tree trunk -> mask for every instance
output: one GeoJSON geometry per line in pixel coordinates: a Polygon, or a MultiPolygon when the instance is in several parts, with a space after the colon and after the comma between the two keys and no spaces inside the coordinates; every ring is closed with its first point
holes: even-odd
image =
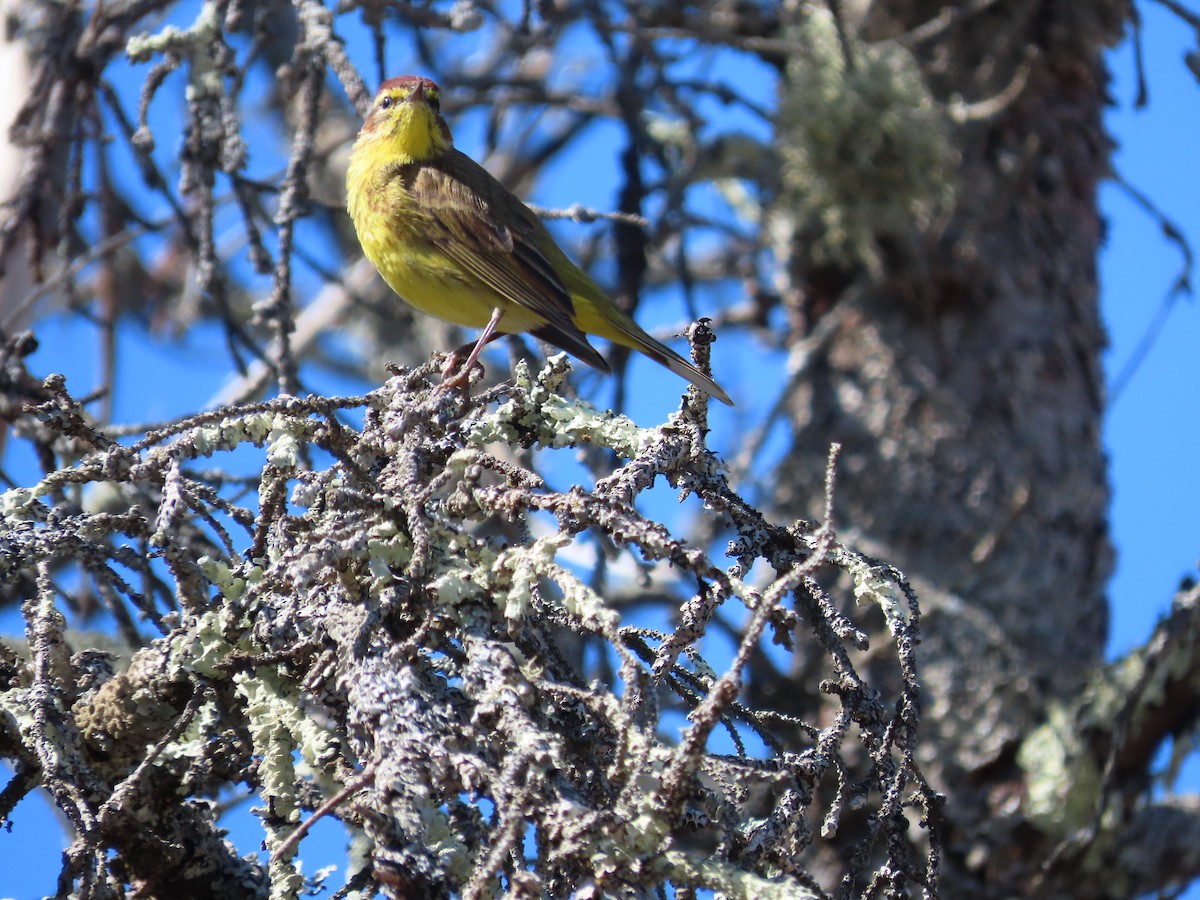
{"type": "Polygon", "coordinates": [[[946,5],[939,28],[912,29],[932,20],[928,3],[873,4],[865,20],[846,17],[835,55],[797,56],[783,85],[781,144],[802,147],[801,159],[785,170],[785,197],[809,214],[812,192],[840,183],[852,193],[831,199],[846,208],[880,205],[842,219],[847,237],[832,245],[809,215],[796,218],[785,286],[800,368],[788,406],[796,441],[779,469],[778,508],[789,513],[819,518],[821,469],[829,441],[843,443],[835,516],[842,538],[898,565],[918,588],[924,614],[921,652],[927,773],[949,797],[944,896],[1011,896],[1045,859],[1000,851],[1018,846],[1009,807],[1018,783],[1017,748],[1052,706],[1075,695],[1102,660],[1107,628],[1105,585],[1113,563],[1105,519],[1109,493],[1100,432],[1104,403],[1096,260],[1104,228],[1096,204],[1111,145],[1101,123],[1107,80],[1102,54],[1120,35],[1124,3],[1004,5],[973,15],[946,5]],[[844,129],[831,136],[813,126],[813,81],[827,85],[840,63],[840,88],[854,91],[869,74],[902,82],[908,67],[922,73],[931,98],[896,97],[881,91],[858,101],[829,100],[844,129]],[[942,136],[952,151],[929,151],[903,124],[920,118],[929,101],[949,112],[942,136]],[[955,191],[949,202],[920,191],[922,175],[948,160],[955,191]],[[899,36],[912,55],[898,48],[881,62],[863,40],[899,36]],[[812,164],[840,157],[852,171],[814,173],[812,164]],[[874,130],[878,145],[866,152],[854,126],[874,130]],[[817,139],[837,142],[838,152],[825,155],[810,146],[817,139]],[[845,110],[848,101],[865,106],[859,120],[845,110]]]}

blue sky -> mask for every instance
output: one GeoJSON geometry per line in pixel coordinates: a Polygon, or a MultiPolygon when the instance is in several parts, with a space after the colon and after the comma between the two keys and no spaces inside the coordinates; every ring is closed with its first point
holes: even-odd
{"type": "MultiPolygon", "coordinates": [[[[1200,470],[1195,461],[1200,439],[1200,416],[1184,403],[1200,382],[1200,314],[1195,300],[1184,295],[1175,301],[1152,348],[1114,402],[1104,429],[1113,486],[1111,525],[1119,562],[1111,585],[1112,615],[1110,654],[1115,656],[1143,642],[1168,605],[1181,577],[1195,572],[1200,548],[1200,470]]],[[[1183,63],[1183,53],[1195,49],[1195,35],[1157,5],[1144,5],[1147,73],[1151,103],[1145,110],[1134,110],[1135,83],[1132,55],[1127,44],[1111,55],[1113,107],[1107,121],[1118,144],[1113,161],[1117,171],[1179,225],[1185,236],[1200,245],[1200,182],[1194,165],[1200,141],[1200,90],[1183,63]]],[[[1110,382],[1127,364],[1157,318],[1183,263],[1178,249],[1164,239],[1157,223],[1119,186],[1107,184],[1100,199],[1111,230],[1101,261],[1103,311],[1112,343],[1104,361],[1110,382]]],[[[201,406],[220,386],[216,374],[208,381],[201,361],[220,348],[219,337],[202,331],[180,344],[156,344],[133,334],[122,339],[129,354],[126,384],[132,384],[138,371],[174,372],[139,398],[138,420],[152,420],[201,406]]],[[[51,873],[57,870],[61,832],[46,804],[32,797],[18,807],[12,832],[0,833],[0,862],[4,862],[0,896],[31,897],[53,890],[51,873]]],[[[50,324],[41,335],[44,348],[34,360],[40,374],[69,368],[72,385],[92,383],[95,362],[67,323],[50,324]],[[69,360],[60,351],[65,345],[72,348],[69,360]]],[[[326,862],[342,862],[336,829],[328,829],[326,841],[314,836],[305,843],[309,871],[326,862]]],[[[677,385],[672,384],[662,403],[648,401],[635,414],[645,425],[659,420],[674,403],[677,385]]],[[[1186,768],[1180,788],[1200,791],[1200,766],[1186,768]]],[[[542,202],[556,202],[575,179],[561,178],[562,186],[549,184],[542,202]]],[[[18,618],[0,616],[0,635],[20,628],[18,618]]],[[[605,207],[604,198],[563,196],[563,205],[580,200],[605,207]]],[[[737,413],[719,413],[734,427],[737,413]]],[[[728,373],[737,382],[736,362],[728,373]]]]}
{"type": "MultiPolygon", "coordinates": [[[[1200,548],[1200,475],[1195,448],[1200,445],[1200,418],[1188,404],[1200,382],[1200,311],[1195,298],[1185,295],[1175,301],[1153,347],[1111,406],[1105,429],[1114,493],[1111,523],[1120,558],[1111,589],[1113,604],[1112,648],[1117,653],[1143,640],[1157,617],[1166,610],[1181,577],[1195,571],[1200,548]]],[[[1136,90],[1132,52],[1127,44],[1112,54],[1114,108],[1108,121],[1119,145],[1113,159],[1115,170],[1179,225],[1194,247],[1200,245],[1200,180],[1197,176],[1196,155],[1200,140],[1200,90],[1184,66],[1183,54],[1195,50],[1195,34],[1180,26],[1160,5],[1144,6],[1150,104],[1142,110],[1132,109],[1136,90]]],[[[1105,361],[1110,384],[1126,366],[1157,317],[1183,264],[1179,249],[1164,239],[1158,225],[1119,186],[1109,183],[1102,190],[1101,202],[1111,228],[1101,263],[1103,312],[1112,342],[1105,361]]]]}
{"type": "MultiPolygon", "coordinates": [[[[1184,264],[1180,249],[1164,239],[1160,226],[1121,186],[1109,182],[1101,192],[1101,205],[1111,229],[1101,261],[1102,309],[1112,344],[1104,360],[1110,385],[1124,384],[1112,399],[1104,433],[1113,491],[1110,524],[1119,558],[1110,589],[1112,611],[1110,655],[1115,657],[1146,640],[1157,620],[1167,612],[1181,578],[1195,574],[1200,553],[1200,473],[1196,449],[1200,444],[1200,420],[1193,405],[1200,378],[1200,310],[1194,297],[1184,293],[1171,300],[1171,292],[1184,264]],[[1145,341],[1157,328],[1157,338],[1129,378],[1123,377],[1145,341]]],[[[1195,248],[1200,240],[1200,184],[1195,163],[1200,137],[1200,90],[1184,63],[1184,53],[1196,52],[1196,36],[1157,4],[1139,4],[1144,16],[1145,63],[1150,103],[1141,110],[1133,109],[1137,88],[1132,48],[1128,41],[1110,55],[1114,107],[1108,115],[1108,126],[1118,144],[1112,160],[1115,172],[1153,202],[1195,248]]],[[[1200,792],[1200,760],[1194,746],[1174,788],[1186,792],[1200,792]]],[[[1200,899],[1200,886],[1192,886],[1184,897],[1200,899]]]]}

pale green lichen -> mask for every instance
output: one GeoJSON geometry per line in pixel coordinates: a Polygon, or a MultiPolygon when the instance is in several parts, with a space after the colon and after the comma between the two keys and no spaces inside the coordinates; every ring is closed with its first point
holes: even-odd
{"type": "Polygon", "coordinates": [[[88,514],[111,513],[121,513],[129,508],[130,501],[120,483],[108,480],[101,480],[84,485],[81,498],[81,510],[88,514]]]}
{"type": "Polygon", "coordinates": [[[596,408],[582,400],[565,398],[552,392],[549,387],[556,366],[561,366],[565,357],[561,354],[551,358],[536,383],[531,381],[523,361],[517,364],[513,382],[523,397],[505,402],[493,412],[479,416],[468,437],[470,444],[481,446],[493,442],[516,443],[522,431],[534,430],[536,446],[555,449],[587,443],[611,449],[623,458],[631,458],[657,438],[657,430],[639,427],[627,417],[596,408]]]}
{"type": "Polygon", "coordinates": [[[608,607],[599,595],[557,562],[558,551],[571,543],[573,539],[568,535],[556,533],[537,539],[531,546],[507,548],[499,555],[493,567],[495,572],[504,575],[507,586],[502,598],[506,617],[513,621],[528,614],[532,604],[533,590],[540,579],[552,580],[562,592],[561,605],[568,614],[591,630],[604,633],[619,626],[619,615],[608,607]]]}
{"type": "Polygon", "coordinates": [[[219,667],[235,650],[252,651],[247,637],[251,624],[244,609],[235,611],[233,605],[228,603],[220,603],[200,614],[189,631],[177,633],[170,640],[170,658],[183,664],[187,670],[211,677],[224,677],[219,667]],[[243,635],[237,644],[232,644],[226,635],[243,635]]]}
{"type": "Polygon", "coordinates": [[[204,575],[223,595],[231,600],[237,600],[242,596],[247,586],[261,582],[263,575],[263,571],[260,566],[252,565],[248,567],[238,566],[236,571],[228,562],[205,555],[199,558],[197,564],[204,575]]]}
{"type": "Polygon", "coordinates": [[[0,516],[18,521],[28,520],[34,517],[33,513],[37,505],[38,489],[14,488],[0,494],[0,516]]]}
{"type": "Polygon", "coordinates": [[[553,395],[539,407],[547,427],[552,430],[553,440],[543,442],[545,446],[559,447],[590,443],[611,449],[624,458],[631,458],[657,438],[657,430],[638,427],[629,417],[604,410],[599,410],[584,401],[553,395]]]}
{"type": "Polygon", "coordinates": [[[467,468],[480,462],[481,454],[478,449],[471,447],[463,447],[455,450],[446,461],[445,466],[446,471],[461,475],[465,472],[467,468]]]}
{"type": "Polygon", "coordinates": [[[695,133],[691,122],[679,116],[666,116],[660,113],[648,110],[643,117],[643,122],[647,132],[656,142],[666,146],[685,147],[695,144],[695,133]]]}
{"type": "Polygon", "coordinates": [[[269,461],[276,469],[291,469],[299,465],[302,447],[308,443],[308,424],[307,420],[281,415],[276,415],[268,436],[267,455],[269,461]]]}
{"type": "Polygon", "coordinates": [[[245,435],[246,439],[257,445],[261,445],[266,440],[277,423],[279,416],[264,412],[262,415],[242,417],[229,423],[231,427],[235,427],[245,435]]]}
{"type": "MultiPolygon", "coordinates": [[[[590,830],[564,836],[566,841],[587,839],[589,864],[598,879],[620,881],[624,873],[643,874],[651,871],[656,879],[708,887],[719,897],[815,900],[819,896],[796,880],[782,876],[770,878],[754,874],[734,865],[674,847],[671,838],[671,826],[664,820],[661,793],[661,775],[673,757],[670,750],[654,742],[646,735],[635,729],[629,732],[631,756],[640,763],[634,783],[639,787],[630,809],[617,809],[620,824],[598,833],[590,830]]],[[[561,800],[555,819],[567,822],[580,818],[578,813],[561,800]]]]}
{"type": "MultiPolygon", "coordinates": [[[[615,811],[619,817],[617,826],[589,835],[591,842],[588,860],[591,871],[601,880],[619,879],[624,871],[640,874],[649,869],[663,875],[664,845],[669,839],[670,829],[665,822],[660,805],[658,809],[646,808],[615,811]]],[[[643,794],[637,798],[643,806],[662,804],[659,795],[648,796],[643,794]]]]}
{"type": "MultiPolygon", "coordinates": [[[[260,793],[271,815],[263,819],[268,852],[280,847],[300,820],[300,804],[296,785],[301,779],[313,782],[325,795],[331,795],[341,787],[327,771],[326,761],[336,758],[342,748],[333,733],[306,714],[302,688],[293,680],[282,677],[273,667],[267,666],[233,675],[233,683],[245,702],[244,717],[259,764],[260,793]]],[[[218,602],[195,618],[188,632],[178,634],[168,643],[170,658],[187,669],[216,679],[229,677],[221,666],[235,652],[249,658],[265,650],[253,640],[254,605],[240,606],[230,602],[218,602]]],[[[166,758],[190,759],[201,758],[223,714],[210,703],[202,705],[182,735],[163,751],[166,758]]],[[[232,567],[224,560],[205,557],[198,562],[204,575],[227,597],[235,597],[262,581],[265,573],[257,564],[232,567]]],[[[286,859],[272,854],[270,865],[271,897],[295,897],[305,884],[301,872],[286,859]]]]}
{"type": "Polygon", "coordinates": [[[838,555],[838,562],[846,566],[854,578],[854,597],[859,604],[876,604],[884,614],[891,634],[895,636],[911,628],[911,611],[908,599],[894,579],[888,576],[886,569],[871,565],[856,555],[845,552],[838,555]]]}
{"type": "Polygon", "coordinates": [[[452,607],[484,595],[496,596],[499,592],[493,574],[497,553],[490,546],[461,535],[455,535],[447,540],[440,541],[445,547],[438,573],[430,582],[430,587],[437,593],[438,599],[452,607]]]}
{"type": "Polygon", "coordinates": [[[418,802],[417,811],[419,812],[424,829],[423,835],[419,836],[419,843],[425,851],[436,857],[440,867],[451,876],[454,882],[461,884],[470,879],[473,863],[469,850],[460,837],[458,831],[443,810],[418,802]]]}
{"type": "Polygon", "coordinates": [[[1102,785],[1102,777],[1076,726],[1074,715],[1061,705],[1054,705],[1049,709],[1045,723],[1031,733],[1020,746],[1016,760],[1026,774],[1025,807],[1029,820],[1046,833],[1057,839],[1063,838],[1093,820],[1102,785]]]}
{"type": "Polygon", "coordinates": [[[210,0],[203,4],[192,25],[184,29],[169,25],[156,34],[141,34],[130,37],[126,43],[125,53],[132,63],[145,62],[156,54],[169,54],[186,56],[191,62],[190,82],[187,87],[187,98],[190,102],[200,95],[219,95],[223,89],[223,76],[208,50],[209,45],[222,37],[222,5],[210,0]]]}
{"type": "Polygon", "coordinates": [[[292,863],[291,858],[285,859],[272,855],[268,864],[268,878],[270,886],[269,900],[294,900],[301,895],[305,888],[305,881],[297,865],[292,863]]]}
{"type": "Polygon", "coordinates": [[[864,43],[851,34],[840,35],[831,13],[818,7],[805,18],[797,36],[809,51],[792,55],[780,118],[780,149],[790,217],[782,237],[788,240],[797,225],[815,262],[843,265],[862,264],[875,273],[881,269],[879,238],[904,241],[931,224],[954,200],[952,160],[945,109],[934,100],[910,51],[897,41],[864,43]]]}
{"type": "MultiPolygon", "coordinates": [[[[346,853],[346,883],[351,883],[359,873],[372,867],[374,863],[373,854],[375,843],[363,829],[354,826],[348,822],[344,822],[345,827],[348,834],[346,853]]],[[[355,893],[347,896],[356,897],[355,893]]]]}
{"type": "MultiPolygon", "coordinates": [[[[1157,638],[1146,647],[1136,650],[1111,664],[1087,684],[1081,707],[1086,710],[1088,721],[1098,723],[1106,729],[1117,717],[1127,715],[1131,694],[1136,694],[1137,700],[1127,725],[1131,733],[1137,733],[1147,715],[1152,715],[1167,701],[1168,684],[1186,675],[1194,664],[1191,642],[1185,641],[1160,642],[1157,638]]],[[[1160,774],[1160,782],[1171,787],[1179,773],[1180,768],[1195,751],[1196,735],[1180,734],[1172,741],[1170,755],[1160,774]]]]}
{"type": "Polygon", "coordinates": [[[412,556],[412,545],[407,535],[403,534],[393,521],[375,523],[368,531],[366,545],[369,569],[373,579],[371,590],[376,595],[386,587],[394,582],[393,570],[402,570],[410,563],[412,556]]]}
{"type": "Polygon", "coordinates": [[[330,794],[338,789],[338,785],[325,775],[321,760],[335,758],[338,751],[336,736],[304,713],[303,690],[297,682],[281,677],[274,668],[264,667],[252,672],[242,672],[234,676],[234,683],[246,702],[246,715],[255,752],[263,759],[259,770],[262,781],[262,797],[271,804],[273,815],[283,821],[298,822],[299,812],[296,790],[297,771],[293,753],[298,752],[307,772],[320,781],[323,788],[330,794]]]}
{"type": "Polygon", "coordinates": [[[455,606],[463,602],[480,596],[485,592],[484,587],[477,582],[474,577],[474,570],[467,568],[443,573],[432,580],[429,585],[436,593],[440,601],[455,606]]]}
{"type": "MultiPolygon", "coordinates": [[[[191,761],[203,759],[211,743],[211,736],[220,730],[221,720],[221,713],[214,702],[205,702],[200,708],[179,737],[163,749],[160,758],[164,760],[180,760],[191,761]]],[[[186,790],[182,785],[178,788],[182,792],[186,790]]]]}
{"type": "Polygon", "coordinates": [[[749,224],[758,225],[762,217],[763,211],[762,204],[756,195],[752,193],[745,180],[738,178],[727,177],[718,179],[713,182],[713,186],[738,217],[749,224]]]}
{"type": "Polygon", "coordinates": [[[561,602],[568,613],[576,618],[585,626],[597,632],[607,632],[617,627],[620,622],[618,613],[607,607],[602,597],[574,575],[558,566],[556,581],[563,593],[561,602]]]}
{"type": "Polygon", "coordinates": [[[271,434],[276,425],[277,415],[271,412],[264,412],[257,414],[225,419],[218,423],[195,427],[190,433],[190,439],[196,453],[201,456],[209,456],[217,452],[228,452],[233,450],[243,442],[250,442],[256,445],[262,445],[271,434]]]}
{"type": "Polygon", "coordinates": [[[536,540],[532,546],[509,548],[499,554],[492,568],[496,574],[507,576],[508,588],[504,596],[504,615],[510,620],[518,619],[529,613],[533,600],[532,593],[538,582],[549,575],[555,567],[555,560],[558,550],[572,542],[568,535],[557,533],[536,540]]]}

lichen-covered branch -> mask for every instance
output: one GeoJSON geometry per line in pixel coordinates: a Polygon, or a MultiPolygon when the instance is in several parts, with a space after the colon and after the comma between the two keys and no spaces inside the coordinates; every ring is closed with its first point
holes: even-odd
{"type": "Polygon", "coordinates": [[[879,880],[936,891],[936,864],[924,828],[911,835],[902,809],[915,805],[924,820],[937,816],[937,801],[913,760],[919,693],[911,672],[916,606],[893,618],[898,695],[888,696],[863,682],[842,642],[849,622],[814,580],[845,570],[859,599],[905,596],[903,576],[864,561],[825,525],[774,529],[736,497],[704,442],[706,426],[695,396],[666,427],[648,429],[558,393],[568,367],[558,356],[535,379],[521,368],[514,383],[469,396],[435,384],[436,360],[358,399],[289,398],[198,416],[129,444],[114,443],[81,417],[60,417],[50,444],[87,436],[94,450],[35,485],[3,494],[6,579],[34,572],[29,659],[16,659],[0,703],[10,723],[9,751],[35,767],[79,832],[59,884],[89,896],[103,884],[180,889],[193,867],[279,897],[299,895],[304,842],[291,837],[313,810],[337,817],[367,842],[364,876],[387,896],[492,896],[499,888],[563,897],[591,883],[602,894],[674,888],[821,897],[838,890],[805,870],[807,848],[831,840],[848,812],[876,808],[873,824],[842,850],[844,884],[862,889],[879,880]],[[80,691],[82,669],[65,651],[52,572],[75,565],[83,579],[111,579],[135,564],[173,587],[169,609],[126,585],[126,602],[156,620],[162,635],[80,691]],[[830,678],[808,721],[752,706],[743,695],[751,659],[773,638],[798,652],[825,654],[830,678]],[[679,595],[679,619],[665,631],[646,627],[589,583],[579,552],[598,539],[640,566],[662,561],[655,590],[679,595]],[[638,496],[660,476],[684,488],[737,544],[740,563],[727,571],[712,554],[639,510],[638,496]],[[235,784],[257,793],[268,864],[245,862],[215,836],[199,798],[235,784]],[[519,446],[556,454],[586,444],[625,460],[613,477],[560,491],[510,456],[519,446]],[[249,450],[257,459],[258,501],[246,508],[203,469],[249,450]],[[139,857],[135,823],[147,834],[193,848],[200,858],[139,857]],[[90,512],[67,498],[104,487],[142,513],[90,512]],[[715,620],[740,624],[732,656],[711,640],[715,620]],[[133,536],[143,550],[134,560],[117,552],[133,536]],[[361,428],[343,421],[358,410],[361,428]]]}

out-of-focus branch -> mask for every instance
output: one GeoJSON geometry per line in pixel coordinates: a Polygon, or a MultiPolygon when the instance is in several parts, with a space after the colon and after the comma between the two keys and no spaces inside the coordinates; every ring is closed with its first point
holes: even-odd
{"type": "Polygon", "coordinates": [[[1025,772],[1027,819],[1058,844],[1043,874],[1043,883],[1061,877],[1077,881],[1079,870],[1103,873],[1094,896],[1115,896],[1155,889],[1165,890],[1197,876],[1200,856],[1184,849],[1200,826],[1194,799],[1183,798],[1164,804],[1150,801],[1155,779],[1150,775],[1155,758],[1167,742],[1195,732],[1200,722],[1200,586],[1192,585],[1180,591],[1171,610],[1147,643],[1100,672],[1071,707],[1054,710],[1046,723],[1029,735],[1017,758],[1025,772]],[[1177,853],[1171,866],[1158,866],[1167,850],[1146,855],[1147,840],[1163,840],[1167,821],[1181,827],[1168,843],[1177,853]],[[1080,864],[1080,859],[1095,858],[1095,865],[1080,864]],[[1135,808],[1132,816],[1115,813],[1135,808]]]}

